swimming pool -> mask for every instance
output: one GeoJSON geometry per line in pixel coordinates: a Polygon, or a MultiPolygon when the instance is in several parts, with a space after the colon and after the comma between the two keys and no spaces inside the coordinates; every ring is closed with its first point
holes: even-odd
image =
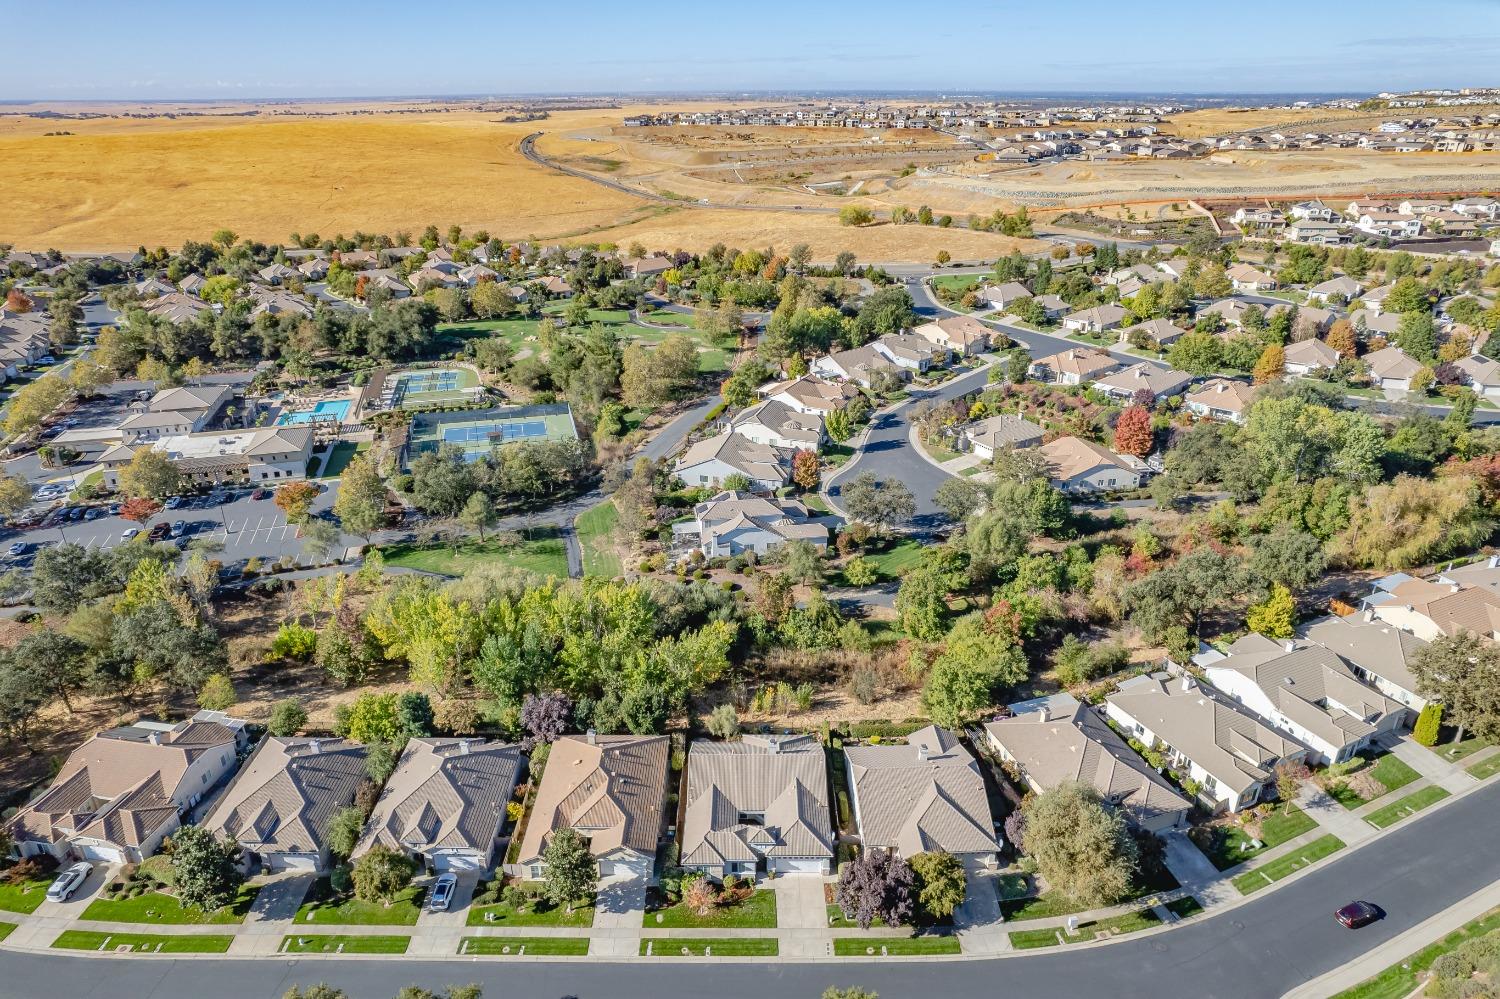
{"type": "Polygon", "coordinates": [[[349,399],[342,400],[326,400],[318,402],[313,409],[292,413],[283,413],[278,420],[278,425],[289,425],[307,423],[322,419],[335,419],[342,423],[345,419],[351,404],[349,399]]]}

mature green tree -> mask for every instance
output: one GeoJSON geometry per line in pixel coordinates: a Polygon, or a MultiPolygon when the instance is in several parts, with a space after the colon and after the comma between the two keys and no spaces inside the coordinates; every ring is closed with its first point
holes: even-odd
{"type": "Polygon", "coordinates": [[[6,472],[0,472],[0,515],[7,517],[14,517],[30,505],[33,491],[29,482],[22,476],[6,472]]]}
{"type": "Polygon", "coordinates": [[[360,900],[374,902],[390,902],[410,885],[415,873],[414,863],[405,854],[377,844],[364,853],[354,865],[352,872],[355,896],[360,900]]]}
{"type": "Polygon", "coordinates": [[[1320,578],[1327,562],[1321,542],[1311,534],[1286,524],[1280,524],[1268,534],[1257,537],[1252,543],[1252,550],[1248,565],[1249,572],[1262,585],[1281,584],[1293,592],[1304,592],[1320,578]]]}
{"type": "Polygon", "coordinates": [[[1334,545],[1337,552],[1354,563],[1379,569],[1406,569],[1478,547],[1495,529],[1496,521],[1483,501],[1477,481],[1461,474],[1428,480],[1402,474],[1391,482],[1371,487],[1364,493],[1349,499],[1349,523],[1334,545]]]}
{"type": "Polygon", "coordinates": [[[543,854],[545,869],[543,880],[543,892],[554,905],[563,905],[570,914],[578,902],[588,900],[597,892],[599,876],[597,863],[589,850],[587,841],[572,829],[565,827],[555,831],[543,854]]]}
{"type": "Polygon", "coordinates": [[[964,902],[967,891],[967,877],[963,863],[953,855],[942,851],[931,851],[917,854],[910,858],[909,863],[916,877],[917,905],[932,917],[942,918],[950,916],[956,908],[964,902]]]}
{"type": "Polygon", "coordinates": [[[947,612],[946,599],[950,587],[947,575],[931,567],[919,566],[906,572],[902,578],[895,602],[902,629],[911,636],[923,641],[935,641],[943,635],[943,623],[947,612]]]}
{"type": "Polygon", "coordinates": [[[1235,598],[1243,589],[1243,569],[1237,557],[1221,553],[1209,547],[1199,547],[1175,562],[1155,571],[1128,587],[1124,593],[1124,606],[1131,620],[1154,642],[1161,641],[1172,626],[1184,626],[1190,635],[1198,635],[1202,617],[1235,598]]]}
{"type": "Polygon", "coordinates": [[[1417,652],[1408,664],[1417,682],[1417,691],[1425,697],[1442,702],[1444,721],[1458,725],[1461,730],[1491,740],[1500,738],[1500,648],[1487,639],[1468,631],[1454,636],[1440,636],[1417,652]]]}
{"type": "Polygon", "coordinates": [[[239,849],[233,842],[216,838],[212,832],[202,827],[187,824],[172,834],[171,860],[177,897],[185,905],[198,907],[205,911],[217,910],[233,901],[245,878],[237,863],[239,849]]]}
{"type": "Polygon", "coordinates": [[[280,701],[275,704],[267,724],[267,731],[274,736],[293,736],[302,730],[308,719],[307,711],[297,699],[288,698],[280,701]]]}
{"type": "Polygon", "coordinates": [[[1137,848],[1121,813],[1105,807],[1094,787],[1078,782],[1065,782],[1029,799],[1022,807],[1025,822],[1022,846],[1050,888],[1084,907],[1093,908],[1118,902],[1129,895],[1137,873],[1137,848]]]}
{"type": "Polygon", "coordinates": [[[173,690],[190,693],[199,689],[209,676],[226,671],[228,663],[225,646],[215,629],[206,624],[185,623],[176,608],[164,600],[155,600],[135,610],[118,616],[114,619],[113,646],[115,655],[135,663],[135,675],[159,679],[173,690]]]}
{"type": "Polygon", "coordinates": [[[326,839],[331,853],[337,857],[347,859],[353,852],[361,837],[366,817],[364,811],[358,807],[351,806],[337,810],[329,819],[326,834],[326,839]]]}
{"type": "Polygon", "coordinates": [[[119,487],[122,494],[130,498],[142,497],[159,500],[178,494],[184,489],[182,476],[166,455],[149,447],[137,452],[128,464],[118,472],[119,487]]]}
{"type": "Polygon", "coordinates": [[[483,493],[475,493],[467,500],[458,517],[459,523],[478,534],[481,541],[484,540],[486,530],[494,526],[498,520],[498,513],[493,503],[483,493]]]}
{"type": "Polygon", "coordinates": [[[864,472],[842,488],[841,501],[850,517],[870,525],[878,531],[885,531],[915,515],[915,500],[909,488],[899,481],[880,482],[873,473],[864,472]]]}
{"type": "Polygon", "coordinates": [[[411,463],[412,488],[411,493],[414,504],[424,512],[446,517],[455,516],[476,490],[475,469],[465,458],[461,448],[445,445],[437,451],[424,452],[411,463]]]}
{"type": "Polygon", "coordinates": [[[384,520],[386,501],[386,487],[373,460],[367,454],[355,455],[343,472],[332,510],[346,532],[363,537],[367,544],[372,534],[381,527],[384,520]]]}
{"type": "Polygon", "coordinates": [[[934,494],[934,502],[952,521],[961,523],[967,519],[984,505],[987,493],[983,486],[969,478],[960,476],[947,479],[939,485],[934,494]]]}

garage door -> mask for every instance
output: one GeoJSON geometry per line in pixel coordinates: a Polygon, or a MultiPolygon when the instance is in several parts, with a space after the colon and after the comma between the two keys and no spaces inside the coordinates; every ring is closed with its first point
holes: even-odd
{"type": "Polygon", "coordinates": [[[109,863],[123,863],[123,855],[118,848],[96,845],[83,845],[80,849],[83,858],[89,861],[109,863]]]}
{"type": "Polygon", "coordinates": [[[643,878],[648,876],[650,872],[650,858],[621,858],[613,860],[599,860],[600,877],[634,877],[643,878]]]}
{"type": "Polygon", "coordinates": [[[432,857],[433,867],[438,871],[467,872],[475,872],[483,870],[485,866],[481,858],[474,854],[440,854],[432,857]]]}
{"type": "Polygon", "coordinates": [[[825,862],[817,859],[803,859],[783,858],[773,861],[775,869],[778,873],[789,874],[823,874],[825,867],[825,862]]]}
{"type": "Polygon", "coordinates": [[[272,870],[314,871],[318,868],[318,856],[314,854],[285,854],[265,854],[265,861],[268,867],[272,870]]]}

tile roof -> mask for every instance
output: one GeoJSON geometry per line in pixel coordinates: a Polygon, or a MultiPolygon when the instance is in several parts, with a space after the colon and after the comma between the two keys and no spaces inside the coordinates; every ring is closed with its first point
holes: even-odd
{"type": "Polygon", "coordinates": [[[829,412],[840,409],[860,394],[857,388],[847,383],[838,383],[810,374],[789,380],[764,386],[759,390],[761,395],[768,397],[785,394],[806,408],[829,412]]]}
{"type": "Polygon", "coordinates": [[[599,858],[621,847],[649,856],[653,855],[661,832],[670,743],[666,736],[601,735],[592,737],[568,734],[553,742],[520,848],[519,861],[523,865],[540,858],[556,829],[572,828],[588,837],[592,853],[599,858]]]}
{"type": "Polygon", "coordinates": [[[951,732],[931,726],[910,734],[905,745],[855,746],[845,749],[858,808],[861,836],[867,848],[894,849],[907,858],[921,852],[982,853],[998,850],[992,818],[978,763],[951,732]]]}
{"type": "Polygon", "coordinates": [[[1203,383],[1184,397],[1185,404],[1196,404],[1233,413],[1244,413],[1253,401],[1255,386],[1242,381],[1224,378],[1214,378],[1203,383]]]}
{"type": "Polygon", "coordinates": [[[759,424],[776,433],[779,437],[796,442],[815,451],[822,438],[822,420],[818,415],[801,413],[785,403],[771,398],[744,410],[731,419],[731,426],[737,430],[748,424],[754,423],[759,424]]]}
{"type": "Polygon", "coordinates": [[[822,746],[809,736],[747,736],[736,742],[694,741],[689,748],[685,789],[686,807],[681,838],[681,863],[716,866],[732,862],[751,862],[761,857],[832,858],[836,840],[830,816],[825,758],[822,746]],[[741,821],[747,814],[760,816],[758,823],[741,821]]]}
{"type": "Polygon", "coordinates": [[[1372,377],[1379,378],[1405,379],[1412,377],[1422,366],[1398,347],[1390,346],[1366,355],[1363,359],[1372,377]]]}
{"type": "Polygon", "coordinates": [[[719,435],[696,442],[684,451],[677,460],[675,468],[680,471],[716,458],[755,481],[786,481],[790,474],[791,454],[789,450],[758,443],[731,431],[725,431],[719,435]]]}
{"type": "Polygon", "coordinates": [[[1301,628],[1301,636],[1308,641],[1330,649],[1349,662],[1409,692],[1416,693],[1416,681],[1409,668],[1410,659],[1429,643],[1388,623],[1357,614],[1344,617],[1330,616],[1315,621],[1301,628]]]}
{"type": "Polygon", "coordinates": [[[1064,481],[1102,466],[1134,472],[1134,468],[1118,455],[1101,445],[1072,436],[1064,436],[1040,446],[1039,452],[1049,467],[1049,473],[1055,480],[1064,481]]]}
{"type": "Polygon", "coordinates": [[[974,442],[997,450],[1006,446],[1027,447],[1040,443],[1045,434],[1041,427],[1014,414],[1000,414],[974,422],[964,428],[964,435],[974,442]]]}
{"type": "Polygon", "coordinates": [[[321,853],[326,846],[326,831],[333,814],[352,803],[360,783],[366,779],[365,747],[342,739],[289,738],[272,736],[264,739],[216,804],[203,825],[261,853],[321,853]]]}
{"type": "Polygon", "coordinates": [[[1500,595],[1489,588],[1476,586],[1464,587],[1457,583],[1446,585],[1413,578],[1396,586],[1389,591],[1394,600],[1429,618],[1444,634],[1452,636],[1465,632],[1487,637],[1500,631],[1500,595]]]}
{"type": "Polygon", "coordinates": [[[519,746],[478,739],[414,738],[409,741],[369,819],[353,856],[360,856],[377,843],[395,849],[407,849],[422,853],[435,849],[468,849],[488,857],[506,819],[506,806],[515,787],[522,766],[519,746]]]}
{"type": "Polygon", "coordinates": [[[1191,376],[1181,372],[1146,362],[1140,362],[1116,371],[1099,376],[1095,381],[1095,385],[1105,390],[1133,393],[1142,388],[1149,389],[1155,396],[1170,395],[1180,390],[1191,382],[1191,376]]]}
{"type": "Polygon", "coordinates": [[[1057,375],[1070,374],[1087,379],[1121,367],[1120,363],[1110,355],[1090,348],[1072,348],[1055,354],[1040,358],[1032,362],[1031,368],[1045,368],[1057,375]]]}

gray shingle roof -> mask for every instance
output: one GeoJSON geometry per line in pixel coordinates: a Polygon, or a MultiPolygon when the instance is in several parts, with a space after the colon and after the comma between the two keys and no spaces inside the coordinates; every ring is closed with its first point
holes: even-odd
{"type": "Polygon", "coordinates": [[[906,745],[854,746],[845,750],[858,809],[861,836],[867,848],[894,849],[906,858],[921,852],[978,853],[993,852],[998,848],[981,772],[975,759],[951,732],[931,726],[910,734],[906,745]]]}
{"type": "Polygon", "coordinates": [[[519,776],[521,755],[517,746],[477,739],[417,738],[410,740],[371,815],[353,856],[360,856],[377,843],[396,849],[406,848],[421,852],[436,848],[473,850],[488,856],[506,819],[506,806],[519,776]]]}
{"type": "Polygon", "coordinates": [[[341,739],[286,738],[267,736],[225,792],[203,825],[259,852],[321,853],[325,847],[327,826],[334,813],[352,803],[360,782],[366,778],[364,747],[341,739]]]}
{"type": "Polygon", "coordinates": [[[832,858],[835,841],[830,818],[824,754],[820,744],[808,736],[751,736],[729,743],[694,741],[688,755],[686,786],[687,805],[681,839],[681,862],[686,865],[718,865],[730,862],[752,862],[760,856],[810,858],[832,858]],[[741,822],[746,814],[761,815],[759,824],[741,822]]]}

